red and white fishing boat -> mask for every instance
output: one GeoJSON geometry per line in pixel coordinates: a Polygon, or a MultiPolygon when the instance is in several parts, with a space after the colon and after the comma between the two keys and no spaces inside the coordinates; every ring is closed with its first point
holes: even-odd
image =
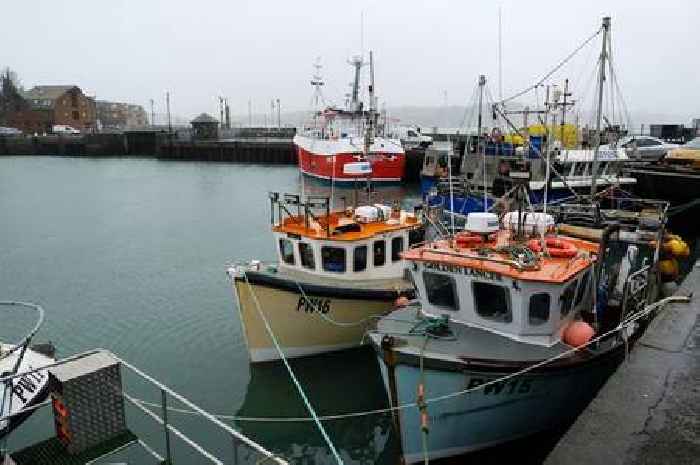
{"type": "MultiPolygon", "coordinates": [[[[348,175],[344,169],[344,164],[368,161],[372,166],[371,182],[398,182],[403,179],[405,167],[405,153],[399,140],[383,137],[377,129],[378,115],[376,109],[373,85],[373,72],[371,71],[369,90],[369,109],[365,109],[363,103],[359,98],[361,68],[365,63],[361,57],[356,57],[349,63],[356,69],[351,96],[344,109],[332,106],[315,113],[314,122],[303,129],[293,140],[297,151],[300,169],[303,174],[332,182],[357,182],[357,176],[348,175]]],[[[318,95],[322,81],[317,74],[312,81],[318,95]]]]}

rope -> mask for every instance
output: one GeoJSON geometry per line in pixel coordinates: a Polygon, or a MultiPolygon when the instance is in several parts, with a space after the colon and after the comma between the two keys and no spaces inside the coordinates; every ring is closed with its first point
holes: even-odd
{"type": "Polygon", "coordinates": [[[502,105],[523,95],[530,91],[535,89],[540,86],[550,77],[562,67],[582,49],[602,32],[602,26],[596,30],[596,32],[587,39],[578,47],[561,61],[551,70],[547,73],[538,81],[534,84],[508,98],[504,99],[498,103],[502,105]]]}
{"type": "MultiPolygon", "coordinates": [[[[663,308],[666,304],[676,302],[686,303],[690,301],[690,296],[677,295],[662,299],[648,306],[643,310],[622,320],[617,326],[580,346],[572,348],[555,356],[524,368],[518,371],[490,381],[475,387],[462,390],[424,400],[426,404],[439,402],[471,393],[519,376],[526,374],[536,369],[581,351],[616,333],[620,332],[630,326],[638,320],[645,317],[658,308],[663,308]]],[[[228,415],[212,415],[218,418],[235,421],[248,422],[290,423],[301,422],[342,420],[380,414],[385,414],[418,407],[416,401],[392,407],[340,414],[309,417],[255,417],[228,415]]],[[[167,407],[172,411],[185,414],[200,415],[200,413],[190,410],[167,407]]],[[[153,403],[138,399],[134,399],[145,405],[160,406],[160,404],[153,403]]]]}
{"type": "Polygon", "coordinates": [[[320,316],[329,323],[341,327],[354,327],[364,325],[373,319],[379,318],[383,315],[380,314],[372,315],[368,317],[362,319],[355,322],[341,322],[334,320],[318,309],[317,305],[312,302],[308,297],[304,291],[302,286],[297,280],[295,282],[301,294],[303,299],[313,307],[314,313],[320,316]]]}
{"type": "Polygon", "coordinates": [[[314,409],[306,395],[301,385],[295,375],[270,326],[268,321],[263,312],[259,303],[257,296],[248,280],[247,273],[243,270],[243,275],[254,302],[257,310],[262,319],[266,329],[289,374],[303,401],[310,413],[326,443],[327,443],[338,464],[343,465],[343,461],[319,419],[314,409]]]}

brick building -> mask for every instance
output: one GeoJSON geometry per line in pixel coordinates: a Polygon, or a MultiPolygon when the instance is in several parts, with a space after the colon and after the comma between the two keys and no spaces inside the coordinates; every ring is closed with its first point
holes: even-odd
{"type": "Polygon", "coordinates": [[[149,125],[146,112],[142,106],[131,104],[98,100],[97,103],[97,118],[100,124],[103,129],[118,129],[118,130],[142,128],[149,125]]]}
{"type": "Polygon", "coordinates": [[[28,133],[46,133],[51,132],[54,125],[67,125],[86,133],[96,128],[96,115],[95,100],[85,95],[79,87],[72,85],[65,86],[61,85],[47,85],[45,86],[36,86],[27,91],[23,92],[22,96],[28,104],[28,110],[17,112],[9,117],[13,126],[28,133]]]}

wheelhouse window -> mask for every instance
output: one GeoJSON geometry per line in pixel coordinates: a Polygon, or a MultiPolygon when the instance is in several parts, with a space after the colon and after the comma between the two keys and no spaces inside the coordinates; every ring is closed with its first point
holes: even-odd
{"type": "Polygon", "coordinates": [[[291,265],[295,265],[294,253],[294,249],[292,241],[288,239],[279,239],[279,245],[281,257],[284,263],[291,265]]]}
{"type": "Polygon", "coordinates": [[[423,279],[425,286],[428,302],[433,305],[446,309],[455,311],[459,309],[456,287],[454,278],[448,275],[429,272],[423,272],[423,279]]]}
{"type": "Polygon", "coordinates": [[[472,282],[472,288],[477,314],[483,318],[502,323],[508,323],[512,322],[512,315],[509,290],[504,286],[481,282],[472,282]]]}
{"type": "Polygon", "coordinates": [[[393,262],[399,261],[401,259],[400,254],[403,250],[403,243],[404,245],[403,237],[396,237],[391,240],[392,248],[392,253],[391,257],[393,262]]]}
{"type": "Polygon", "coordinates": [[[591,274],[587,271],[582,275],[577,291],[574,306],[580,305],[586,295],[588,290],[589,280],[589,274],[591,274]]]}
{"type": "Polygon", "coordinates": [[[551,299],[549,293],[544,292],[533,294],[530,298],[528,314],[528,320],[530,325],[537,326],[544,324],[549,321],[550,311],[550,303],[551,299]]]}
{"type": "Polygon", "coordinates": [[[386,245],[384,240],[380,240],[373,243],[373,266],[376,267],[385,265],[386,255],[386,245]]]}
{"type": "Polygon", "coordinates": [[[365,245],[360,246],[355,246],[353,253],[353,271],[356,272],[364,271],[367,266],[367,251],[368,247],[365,245]]]}
{"type": "Polygon", "coordinates": [[[315,264],[313,248],[311,244],[300,242],[299,245],[299,250],[300,260],[303,267],[308,269],[315,270],[315,264]]]}
{"type": "Polygon", "coordinates": [[[336,272],[346,272],[346,253],[344,248],[325,246],[321,248],[322,260],[322,266],[325,271],[336,272]]]}
{"type": "Polygon", "coordinates": [[[424,228],[417,228],[409,231],[409,247],[422,242],[424,241],[424,228]]]}
{"type": "Polygon", "coordinates": [[[560,298],[560,305],[561,303],[560,312],[561,316],[564,317],[569,314],[572,309],[578,281],[574,279],[574,281],[568,284],[565,289],[560,298]]]}

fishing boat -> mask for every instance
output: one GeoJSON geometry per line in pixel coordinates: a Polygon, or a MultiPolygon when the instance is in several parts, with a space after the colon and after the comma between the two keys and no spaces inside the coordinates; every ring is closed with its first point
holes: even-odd
{"type": "MultiPolygon", "coordinates": [[[[300,170],[302,174],[333,183],[352,183],[356,178],[345,173],[344,164],[362,161],[372,161],[372,176],[371,181],[375,183],[400,182],[404,176],[405,166],[405,153],[400,140],[385,137],[377,129],[378,114],[375,110],[375,102],[373,81],[372,52],[370,52],[370,68],[369,105],[365,106],[360,97],[360,81],[361,69],[366,64],[362,57],[356,56],[349,62],[354,68],[354,78],[351,96],[345,107],[331,106],[316,112],[313,123],[305,126],[301,132],[294,137],[293,142],[297,151],[300,170]],[[365,150],[365,139],[371,130],[373,140],[365,150]]],[[[318,72],[311,81],[318,93],[323,83],[318,72]]]]}
{"type": "Polygon", "coordinates": [[[348,206],[333,211],[329,197],[309,196],[303,199],[299,194],[270,193],[271,223],[278,259],[277,263],[248,262],[229,268],[237,301],[238,310],[251,361],[256,362],[273,360],[281,358],[270,334],[270,330],[286,357],[298,357],[359,346],[365,331],[373,326],[377,318],[391,310],[399,296],[412,294],[412,284],[406,278],[405,263],[399,255],[411,245],[423,240],[423,228],[416,214],[401,210],[397,204],[390,206],[379,204],[348,206]]]}
{"type": "Polygon", "coordinates": [[[380,320],[370,338],[377,354],[390,401],[395,410],[405,462],[410,463],[468,453],[562,425],[576,416],[621,361],[627,345],[642,324],[641,316],[656,297],[657,263],[664,223],[641,213],[632,223],[629,216],[607,225],[596,241],[557,234],[553,216],[523,210],[506,214],[501,221],[491,213],[469,213],[465,231],[448,238],[420,245],[404,253],[417,289],[418,301],[380,320]],[[623,331],[610,331],[619,324],[640,317],[623,331]]]}
{"type": "Polygon", "coordinates": [[[52,344],[42,344],[30,345],[31,341],[43,322],[43,309],[37,305],[21,302],[6,302],[2,301],[0,306],[11,306],[35,310],[39,312],[38,322],[26,337],[19,344],[0,344],[0,377],[8,377],[17,375],[0,383],[1,394],[0,399],[0,430],[0,439],[14,430],[33,413],[32,407],[44,401],[48,396],[51,384],[48,370],[44,369],[33,371],[53,363],[55,350],[52,344]]]}
{"type": "MultiPolygon", "coordinates": [[[[486,76],[480,75],[474,96],[478,96],[478,123],[476,130],[475,143],[470,143],[460,168],[466,188],[464,193],[447,192],[434,177],[422,183],[422,189],[428,203],[432,205],[442,205],[451,212],[464,215],[473,211],[486,211],[491,203],[503,197],[520,179],[528,182],[529,201],[533,204],[562,201],[584,195],[593,196],[611,186],[619,186],[629,191],[637,182],[635,178],[625,174],[624,167],[631,161],[624,148],[613,144],[602,144],[604,138],[614,139],[621,131],[621,127],[613,125],[603,113],[603,97],[606,81],[606,65],[614,75],[610,61],[610,18],[605,17],[601,27],[591,39],[602,32],[602,49],[598,66],[598,79],[596,97],[595,129],[581,128],[576,124],[567,123],[567,116],[576,104],[566,79],[563,88],[557,85],[547,85],[543,108],[506,109],[506,103],[545,86],[544,79],[512,97],[489,104],[495,125],[489,132],[482,123],[484,100],[490,93],[486,86],[486,76]],[[524,124],[518,128],[511,119],[515,115],[522,115],[524,124]],[[529,124],[532,117],[539,118],[539,124],[529,124]],[[606,127],[601,127],[601,121],[605,121],[606,127]]],[[[443,180],[442,186],[454,184],[443,180]]]]}

